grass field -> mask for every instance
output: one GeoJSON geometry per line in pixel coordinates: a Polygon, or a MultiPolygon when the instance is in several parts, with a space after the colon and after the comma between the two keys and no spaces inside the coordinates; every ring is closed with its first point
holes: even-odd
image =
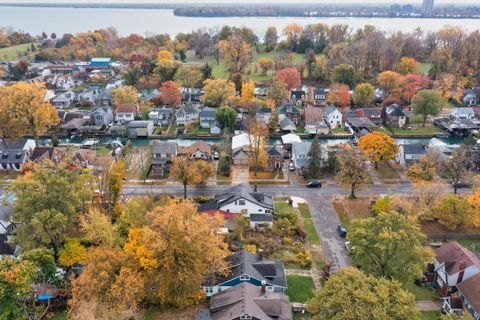
{"type": "Polygon", "coordinates": [[[313,296],[314,287],[314,283],[312,277],[306,276],[291,275],[287,275],[287,285],[288,287],[286,293],[289,297],[291,302],[298,302],[303,303],[309,299],[313,296]]]}
{"type": "Polygon", "coordinates": [[[406,289],[415,295],[416,299],[416,301],[432,301],[436,299],[437,298],[435,290],[433,288],[426,286],[419,286],[413,283],[406,287],[406,289]]]}
{"type": "MultiPolygon", "coordinates": [[[[23,52],[21,53],[28,51],[28,49],[30,49],[32,43],[25,43],[27,44],[22,44],[4,48],[0,49],[0,61],[4,61],[17,60],[19,59],[18,54],[18,52],[23,52]]],[[[25,57],[22,59],[31,60],[33,59],[33,53],[29,52],[29,54],[25,57]]]]}
{"type": "Polygon", "coordinates": [[[311,219],[311,216],[308,205],[306,204],[299,204],[299,210],[303,219],[311,219]]]}
{"type": "Polygon", "coordinates": [[[440,313],[436,311],[423,311],[425,312],[421,312],[421,319],[424,320],[437,320],[440,313]]]}
{"type": "Polygon", "coordinates": [[[401,180],[400,176],[397,173],[388,163],[384,162],[378,162],[378,168],[374,170],[380,180],[385,183],[394,180],[401,180]]]}
{"type": "Polygon", "coordinates": [[[428,74],[430,70],[432,67],[432,63],[421,63],[420,66],[420,72],[424,74],[428,74]]]}
{"type": "Polygon", "coordinates": [[[476,253],[480,252],[480,240],[473,240],[465,239],[467,240],[462,239],[461,240],[457,240],[457,242],[466,248],[473,252],[477,252],[476,253]]]}
{"type": "Polygon", "coordinates": [[[408,130],[392,127],[391,129],[394,133],[395,135],[414,136],[431,135],[445,132],[436,127],[428,127],[430,126],[423,127],[419,126],[417,127],[416,127],[412,130],[408,130]]]}
{"type": "Polygon", "coordinates": [[[304,219],[304,229],[307,234],[307,240],[308,240],[310,244],[316,245],[320,244],[320,240],[315,228],[314,224],[312,219],[304,219]]]}

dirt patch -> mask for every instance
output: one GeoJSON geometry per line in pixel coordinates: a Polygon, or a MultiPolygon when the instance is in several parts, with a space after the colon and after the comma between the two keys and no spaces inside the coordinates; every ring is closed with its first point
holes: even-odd
{"type": "Polygon", "coordinates": [[[387,184],[396,184],[402,181],[401,177],[399,175],[396,171],[396,169],[392,167],[389,163],[384,161],[380,161],[379,163],[378,161],[378,168],[373,170],[376,174],[382,183],[387,184]]]}
{"type": "Polygon", "coordinates": [[[194,306],[188,307],[184,309],[162,310],[149,310],[144,318],[150,320],[169,320],[173,319],[180,320],[187,320],[196,319],[197,313],[200,309],[207,308],[203,305],[194,306]]]}
{"type": "Polygon", "coordinates": [[[359,219],[372,217],[375,215],[371,209],[372,202],[375,201],[375,197],[360,197],[354,200],[345,198],[338,199],[338,198],[332,201],[332,204],[340,219],[343,224],[348,224],[350,220],[355,219],[359,219]]]}
{"type": "Polygon", "coordinates": [[[454,230],[453,231],[446,228],[446,227],[435,221],[425,221],[421,222],[421,228],[422,232],[428,235],[445,234],[450,234],[454,235],[459,234],[478,234],[480,230],[476,229],[467,228],[463,226],[461,226],[454,230]]]}
{"type": "Polygon", "coordinates": [[[125,157],[126,169],[126,173],[127,179],[132,180],[140,180],[145,179],[151,164],[151,149],[144,147],[142,148],[130,148],[127,153],[125,157]]]}

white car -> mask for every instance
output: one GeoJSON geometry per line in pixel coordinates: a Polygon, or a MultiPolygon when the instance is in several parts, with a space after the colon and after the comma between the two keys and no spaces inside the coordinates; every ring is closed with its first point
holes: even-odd
{"type": "Polygon", "coordinates": [[[348,240],[344,245],[347,252],[350,252],[352,249],[350,245],[350,243],[348,240]]]}
{"type": "Polygon", "coordinates": [[[288,167],[289,171],[295,171],[295,167],[294,163],[290,163],[288,167]]]}

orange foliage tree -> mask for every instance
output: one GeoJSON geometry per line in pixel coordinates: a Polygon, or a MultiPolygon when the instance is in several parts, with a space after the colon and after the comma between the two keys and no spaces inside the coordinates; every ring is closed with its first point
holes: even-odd
{"type": "Polygon", "coordinates": [[[166,81],[162,83],[160,90],[160,98],[163,104],[173,106],[178,106],[181,102],[182,97],[181,86],[180,84],[174,81],[166,81]]]}
{"type": "Polygon", "coordinates": [[[299,88],[301,85],[301,76],[299,71],[295,68],[286,68],[281,70],[276,73],[276,78],[282,81],[286,84],[287,88],[289,91],[295,88],[299,88]]]}
{"type": "Polygon", "coordinates": [[[395,143],[394,139],[384,133],[380,132],[373,132],[364,136],[359,139],[359,149],[364,152],[365,156],[369,158],[374,161],[376,170],[378,167],[378,161],[394,160],[396,157],[399,151],[398,145],[395,143]]]}
{"type": "Polygon", "coordinates": [[[339,84],[335,83],[330,86],[330,91],[327,97],[327,102],[343,109],[345,107],[349,105],[350,101],[350,96],[349,89],[348,85],[344,84],[339,84]]]}

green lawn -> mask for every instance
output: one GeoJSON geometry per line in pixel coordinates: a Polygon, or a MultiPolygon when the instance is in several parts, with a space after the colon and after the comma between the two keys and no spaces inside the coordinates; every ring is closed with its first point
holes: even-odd
{"type": "MultiPolygon", "coordinates": [[[[4,61],[17,60],[19,59],[18,52],[23,52],[23,53],[29,50],[31,46],[32,43],[25,43],[27,44],[22,44],[9,47],[3,48],[0,49],[0,61],[4,61]]],[[[34,54],[30,51],[26,57],[22,55],[22,58],[28,60],[32,60],[34,55],[34,54]]]]}
{"type": "Polygon", "coordinates": [[[311,219],[311,216],[308,205],[301,203],[303,204],[299,204],[299,210],[303,219],[311,219]]]}
{"type": "Polygon", "coordinates": [[[429,286],[419,286],[413,283],[409,285],[407,285],[406,289],[415,295],[416,299],[416,301],[433,301],[437,298],[435,290],[429,286]]]}
{"type": "Polygon", "coordinates": [[[333,134],[346,134],[345,129],[341,127],[337,127],[338,128],[334,128],[332,131],[333,134]]]}
{"type": "Polygon", "coordinates": [[[466,248],[473,252],[480,252],[480,240],[465,240],[461,239],[463,240],[457,240],[457,242],[466,248]]]}
{"type": "Polygon", "coordinates": [[[274,204],[275,209],[275,213],[280,215],[284,214],[288,214],[293,212],[293,207],[289,204],[285,202],[277,202],[277,200],[274,204]]]}
{"type": "Polygon", "coordinates": [[[436,320],[440,314],[439,312],[435,311],[423,311],[425,312],[421,312],[421,319],[424,320],[436,320]]]}
{"type": "Polygon", "coordinates": [[[436,127],[427,127],[429,126],[423,127],[419,126],[417,127],[416,127],[412,130],[401,129],[399,128],[391,127],[391,129],[394,133],[396,135],[414,136],[431,135],[445,132],[436,127]]]}
{"type": "Polygon", "coordinates": [[[420,68],[420,72],[424,74],[428,74],[430,70],[432,67],[432,63],[421,63],[420,68]]]}
{"type": "Polygon", "coordinates": [[[315,228],[314,224],[312,219],[304,219],[304,229],[307,234],[307,240],[308,240],[310,244],[320,244],[320,240],[315,228]]]}
{"type": "Polygon", "coordinates": [[[307,313],[309,312],[306,312],[303,314],[299,312],[294,312],[293,315],[293,319],[296,320],[309,320],[310,318],[309,314],[307,313]]]}
{"type": "Polygon", "coordinates": [[[105,146],[100,146],[102,147],[98,147],[96,151],[98,156],[103,156],[108,154],[112,152],[112,149],[108,148],[105,146]]]}
{"type": "Polygon", "coordinates": [[[287,275],[287,283],[288,289],[287,287],[286,293],[289,297],[291,302],[297,302],[304,303],[313,296],[314,287],[314,283],[312,277],[306,276],[291,275],[287,275]]]}

